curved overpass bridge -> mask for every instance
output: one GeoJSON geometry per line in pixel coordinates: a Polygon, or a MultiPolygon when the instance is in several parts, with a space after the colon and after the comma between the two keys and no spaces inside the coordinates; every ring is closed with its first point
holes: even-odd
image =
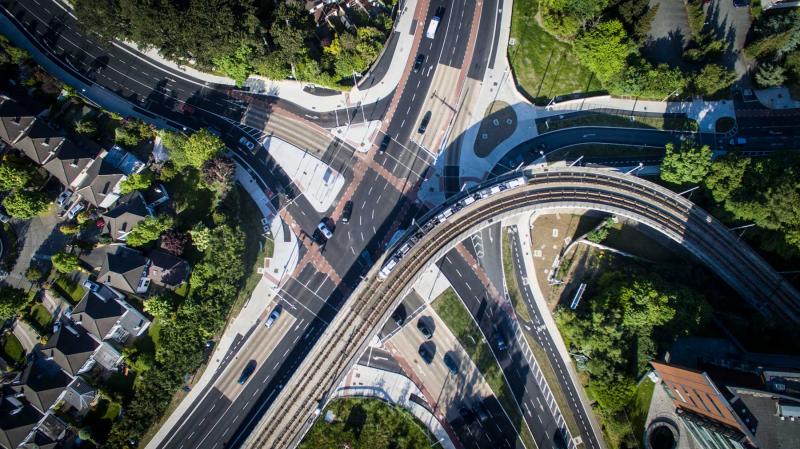
{"type": "MultiPolygon", "coordinates": [[[[527,183],[496,193],[462,208],[423,234],[410,231],[394,248],[416,239],[385,281],[378,277],[380,266],[376,266],[322,335],[290,381],[283,389],[245,444],[246,447],[294,447],[319,413],[332,391],[406,292],[421,273],[462,239],[479,229],[506,217],[536,210],[576,209],[599,210],[629,218],[652,228],[683,246],[722,278],[762,313],[800,323],[800,294],[747,245],[738,241],[724,225],[683,197],[638,177],[584,168],[570,168],[554,171],[526,171],[527,183]]],[[[433,218],[471,193],[454,199],[427,215],[433,218]]],[[[501,177],[478,187],[474,192],[506,180],[501,177]]]]}

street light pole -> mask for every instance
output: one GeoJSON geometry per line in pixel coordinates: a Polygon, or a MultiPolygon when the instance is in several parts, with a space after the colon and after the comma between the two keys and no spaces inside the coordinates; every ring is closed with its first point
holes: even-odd
{"type": "Polygon", "coordinates": [[[625,175],[631,174],[636,171],[642,169],[644,165],[643,162],[640,162],[637,166],[624,173],[625,175]]]}

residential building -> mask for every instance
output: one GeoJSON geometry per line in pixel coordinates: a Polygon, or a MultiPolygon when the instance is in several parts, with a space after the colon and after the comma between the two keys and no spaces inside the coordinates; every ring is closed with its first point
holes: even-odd
{"type": "Polygon", "coordinates": [[[44,416],[37,424],[34,431],[27,436],[21,447],[26,449],[31,448],[41,449],[48,448],[56,448],[60,440],[65,438],[67,430],[67,425],[52,412],[48,412],[44,416]]]}
{"type": "Polygon", "coordinates": [[[94,406],[97,396],[96,390],[89,385],[82,377],[76,376],[67,387],[62,398],[64,404],[61,410],[66,413],[73,413],[78,416],[82,417],[94,406]]]}
{"type": "Polygon", "coordinates": [[[24,398],[40,412],[44,413],[59,400],[64,393],[65,388],[69,385],[72,380],[58,365],[47,359],[37,358],[27,364],[16,380],[11,383],[11,388],[24,398]]]}
{"type": "Polygon", "coordinates": [[[88,150],[82,146],[79,146],[70,141],[65,141],[61,146],[59,151],[44,164],[43,166],[51,175],[57,179],[67,188],[75,188],[85,182],[92,166],[99,162],[96,160],[97,154],[88,150]]]}
{"type": "Polygon", "coordinates": [[[109,163],[101,159],[90,166],[86,175],[83,181],[75,192],[84,200],[98,208],[104,209],[112,206],[120,198],[120,183],[126,179],[126,175],[109,163]]]}
{"type": "Polygon", "coordinates": [[[761,0],[761,6],[763,10],[777,9],[782,8],[791,8],[800,6],[800,1],[796,0],[761,0]]]}
{"type": "Polygon", "coordinates": [[[150,262],[148,270],[148,277],[151,283],[157,286],[171,290],[176,288],[188,279],[190,271],[189,264],[184,260],[178,257],[159,250],[154,250],[149,253],[150,262]]]}
{"type": "Polygon", "coordinates": [[[104,229],[114,241],[125,241],[128,235],[136,224],[142,221],[148,216],[153,215],[152,209],[147,205],[144,197],[139,191],[135,191],[120,198],[115,207],[102,215],[105,224],[104,229]]]}
{"type": "Polygon", "coordinates": [[[33,124],[37,119],[20,105],[20,104],[6,96],[0,94],[0,138],[7,143],[12,145],[22,138],[26,132],[33,124]]]}
{"type": "Polygon", "coordinates": [[[48,358],[52,360],[56,363],[67,373],[72,376],[88,371],[93,365],[92,357],[100,344],[89,335],[86,331],[79,327],[68,324],[63,324],[49,339],[47,343],[41,348],[41,352],[48,358]]]}
{"type": "Polygon", "coordinates": [[[90,255],[101,263],[93,265],[97,274],[97,281],[115,290],[135,294],[143,294],[148,290],[150,281],[147,276],[149,260],[140,252],[120,244],[112,244],[97,248],[90,255]]]}
{"type": "Polygon", "coordinates": [[[0,392],[0,446],[8,449],[12,449],[16,448],[26,440],[43,417],[41,413],[25,401],[17,398],[15,393],[9,389],[3,389],[0,392]]]}
{"type": "Polygon", "coordinates": [[[42,120],[36,120],[25,135],[16,142],[15,147],[25,154],[29,158],[39,165],[43,165],[53,158],[65,141],[65,138],[62,133],[54,129],[42,120]]]}
{"type": "Polygon", "coordinates": [[[112,340],[124,345],[129,338],[141,336],[150,325],[150,321],[143,315],[111,290],[104,286],[100,288],[106,290],[109,294],[89,291],[71,312],[70,318],[85,329],[99,341],[112,340]]]}

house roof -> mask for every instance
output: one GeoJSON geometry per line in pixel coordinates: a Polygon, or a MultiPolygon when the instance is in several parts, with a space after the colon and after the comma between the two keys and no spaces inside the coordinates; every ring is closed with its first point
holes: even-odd
{"type": "Polygon", "coordinates": [[[38,429],[19,447],[26,449],[54,449],[59,447],[59,443],[51,439],[40,430],[38,429]]]}
{"type": "Polygon", "coordinates": [[[47,357],[51,357],[64,371],[73,376],[77,374],[79,369],[86,363],[99,344],[84,330],[79,326],[72,326],[64,323],[56,333],[51,336],[47,343],[42,348],[43,354],[47,357]]]}
{"type": "Polygon", "coordinates": [[[50,159],[59,147],[65,140],[63,134],[51,127],[42,120],[36,120],[25,136],[16,143],[15,147],[22,151],[26,156],[41,166],[50,159]]]}
{"type": "Polygon", "coordinates": [[[65,141],[54,157],[44,164],[44,168],[64,185],[69,186],[73,184],[78,178],[81,173],[88,165],[94,163],[96,155],[81,146],[75,144],[70,141],[65,141]]]}
{"type": "Polygon", "coordinates": [[[42,417],[42,414],[29,404],[21,402],[10,394],[4,394],[0,401],[0,445],[7,448],[15,448],[22,443],[34,427],[42,417]],[[20,410],[13,414],[15,410],[20,410]]]}
{"type": "Polygon", "coordinates": [[[0,138],[8,143],[12,143],[20,137],[24,130],[30,126],[37,119],[15,101],[6,97],[0,95],[0,138]]]}
{"type": "Polygon", "coordinates": [[[40,411],[44,412],[50,408],[56,401],[71,380],[70,376],[63,372],[60,367],[51,361],[44,359],[36,359],[25,367],[18,380],[12,387],[17,391],[21,391],[29,402],[40,411]]]}
{"type": "Polygon", "coordinates": [[[150,252],[149,256],[151,264],[148,270],[148,277],[157,285],[171,287],[176,286],[185,281],[189,273],[189,265],[185,260],[162,251],[155,250],[150,252]]]}
{"type": "Polygon", "coordinates": [[[37,427],[37,431],[41,433],[52,441],[57,441],[63,438],[67,428],[67,425],[52,412],[45,414],[44,418],[37,427]]]}
{"type": "Polygon", "coordinates": [[[117,184],[123,180],[126,176],[118,169],[101,159],[98,163],[93,164],[88,170],[86,178],[77,191],[85,200],[96,206],[100,206],[108,195],[112,193],[117,184]]]}
{"type": "Polygon", "coordinates": [[[126,308],[121,305],[116,299],[104,299],[94,293],[89,291],[75,307],[72,312],[71,318],[74,322],[78,323],[100,340],[103,340],[126,311],[126,308]]]}
{"type": "Polygon", "coordinates": [[[121,236],[125,236],[138,223],[142,221],[150,214],[142,194],[138,191],[134,191],[118,200],[116,207],[103,214],[103,218],[106,224],[106,228],[112,239],[118,240],[121,236]]]}
{"type": "Polygon", "coordinates": [[[90,386],[82,377],[76,376],[71,383],[67,386],[64,398],[65,402],[66,402],[79,411],[87,410],[95,399],[97,394],[95,389],[90,386]]]}
{"type": "Polygon", "coordinates": [[[138,251],[126,247],[122,245],[114,244],[102,248],[106,251],[103,263],[97,277],[98,281],[109,285],[114,288],[126,291],[130,293],[135,293],[140,280],[145,270],[147,263],[147,259],[138,251]]]}

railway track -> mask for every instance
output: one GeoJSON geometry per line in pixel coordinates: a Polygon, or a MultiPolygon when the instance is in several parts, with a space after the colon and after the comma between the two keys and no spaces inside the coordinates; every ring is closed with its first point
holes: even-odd
{"type": "Polygon", "coordinates": [[[751,249],[735,239],[725,226],[684,198],[659,186],[635,177],[577,167],[553,172],[528,172],[528,183],[521,187],[510,189],[460,210],[427,233],[402,259],[386,280],[380,281],[377,274],[381,264],[375,266],[317,342],[244,445],[251,448],[289,448],[295,446],[318,415],[329,394],[368,343],[386,317],[402,298],[401,294],[427,265],[449,245],[477,227],[488,225],[501,216],[537,209],[579,208],[603,210],[636,220],[655,229],[681,244],[706,264],[762,312],[775,314],[800,323],[800,294],[751,249]]]}

